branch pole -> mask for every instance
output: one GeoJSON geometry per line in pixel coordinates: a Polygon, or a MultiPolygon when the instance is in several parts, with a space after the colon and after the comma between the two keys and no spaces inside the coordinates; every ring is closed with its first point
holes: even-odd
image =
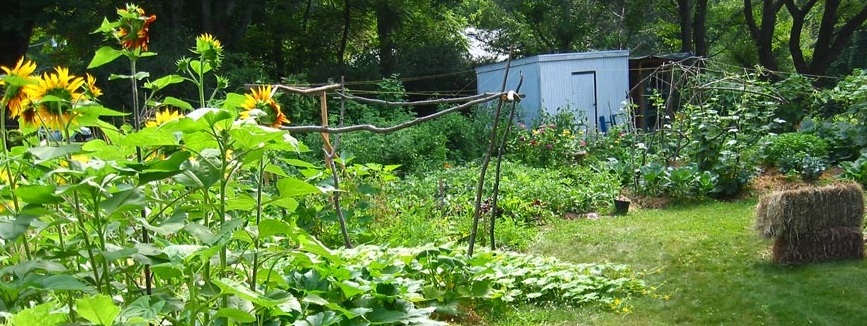
{"type": "MultiPolygon", "coordinates": [[[[353,248],[349,235],[345,217],[340,205],[340,182],[338,172],[334,162],[335,149],[331,144],[328,132],[321,132],[322,137],[325,162],[327,167],[331,170],[335,191],[332,191],[332,201],[339,223],[345,248],[353,248]]],[[[321,121],[323,127],[327,128],[329,123],[328,121],[327,98],[327,94],[325,90],[319,90],[320,99],[321,121]]]]}
{"type": "MultiPolygon", "coordinates": [[[[490,243],[491,250],[496,250],[495,239],[495,225],[498,212],[498,200],[501,170],[501,165],[509,133],[514,121],[518,100],[517,98],[512,101],[510,111],[508,122],[499,143],[495,168],[494,184],[492,194],[492,212],[489,229],[490,243]]],[[[521,71],[519,82],[515,92],[519,92],[523,83],[523,74],[521,71]]]]}
{"type": "MultiPolygon", "coordinates": [[[[481,207],[482,197],[484,190],[484,183],[488,165],[489,165],[496,141],[501,111],[504,103],[504,98],[498,95],[499,101],[494,114],[494,118],[489,143],[480,169],[480,173],[476,190],[475,205],[472,227],[469,237],[469,243],[467,255],[470,257],[473,255],[480,217],[481,217],[481,207]]],[[[504,74],[501,90],[501,94],[506,95],[505,91],[507,84],[511,64],[512,52],[511,48],[507,59],[504,74]]]]}
{"type": "Polygon", "coordinates": [[[280,128],[283,130],[300,133],[311,132],[334,134],[362,131],[367,131],[375,133],[390,133],[416,125],[442,116],[453,112],[463,110],[478,104],[488,102],[499,98],[507,93],[503,92],[501,93],[487,94],[483,97],[467,102],[433,114],[411,120],[389,127],[379,127],[371,124],[357,125],[353,125],[342,127],[333,128],[326,126],[317,126],[313,125],[305,126],[284,126],[280,128]]]}

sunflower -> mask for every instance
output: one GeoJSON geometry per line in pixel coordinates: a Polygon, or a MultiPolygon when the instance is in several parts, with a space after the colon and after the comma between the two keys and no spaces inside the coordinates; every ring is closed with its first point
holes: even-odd
{"type": "Polygon", "coordinates": [[[272,86],[263,86],[261,87],[252,89],[250,94],[245,94],[245,102],[240,106],[244,109],[240,114],[241,119],[254,119],[258,124],[276,128],[278,128],[284,124],[290,122],[282,111],[278,103],[272,98],[272,86]]]}
{"type": "Polygon", "coordinates": [[[220,41],[216,39],[213,35],[206,33],[196,37],[196,47],[193,52],[201,55],[205,60],[214,62],[216,66],[219,65],[222,59],[223,53],[223,47],[220,41]]]}
{"type": "MultiPolygon", "coordinates": [[[[0,79],[0,86],[7,86],[5,95],[8,101],[7,105],[10,113],[9,118],[17,118],[28,105],[28,99],[21,85],[6,84],[5,80],[0,79]]],[[[22,56],[13,69],[4,66],[0,66],[7,76],[15,76],[27,79],[32,79],[32,73],[36,70],[36,65],[33,61],[25,60],[22,56]]]]}
{"type": "Polygon", "coordinates": [[[146,16],[144,10],[136,5],[131,4],[127,4],[125,8],[118,9],[117,12],[120,17],[120,27],[115,32],[115,36],[118,40],[122,48],[128,50],[135,50],[140,49],[144,51],[148,51],[149,35],[149,25],[156,20],[156,15],[146,16]]]}
{"type": "Polygon", "coordinates": [[[80,92],[84,82],[83,78],[70,75],[67,68],[56,67],[54,73],[44,73],[35,84],[26,85],[24,91],[35,106],[20,113],[24,124],[33,125],[37,118],[42,120],[42,122],[47,128],[57,130],[64,128],[74,118],[71,114],[71,110],[74,104],[83,98],[85,94],[80,92]],[[46,95],[52,98],[45,100],[46,95]]]}
{"type": "Polygon", "coordinates": [[[97,87],[95,83],[96,81],[95,77],[88,73],[86,73],[86,81],[85,83],[86,87],[85,91],[87,92],[90,97],[95,98],[100,96],[103,94],[102,90],[98,87],[97,87]]]}
{"type": "Polygon", "coordinates": [[[146,122],[146,127],[155,127],[160,126],[168,122],[181,119],[181,115],[176,111],[168,109],[164,109],[166,110],[156,112],[154,119],[146,122]]]}

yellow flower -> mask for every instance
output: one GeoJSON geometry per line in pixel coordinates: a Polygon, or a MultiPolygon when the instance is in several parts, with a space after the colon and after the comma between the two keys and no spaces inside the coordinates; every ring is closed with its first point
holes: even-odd
{"type": "Polygon", "coordinates": [[[210,61],[215,63],[215,65],[219,65],[222,59],[223,53],[223,47],[220,41],[216,39],[213,35],[206,33],[201,35],[196,38],[196,47],[194,52],[200,54],[205,60],[210,61]]]}
{"type": "Polygon", "coordinates": [[[21,112],[23,123],[32,125],[37,116],[47,128],[56,130],[64,128],[75,118],[71,114],[71,110],[74,105],[85,96],[80,91],[84,82],[83,78],[70,75],[67,68],[56,67],[54,73],[46,73],[34,84],[26,85],[24,91],[35,106],[32,112],[21,112]],[[53,97],[46,100],[45,96],[53,97]]]}
{"type": "Polygon", "coordinates": [[[98,97],[102,95],[102,90],[95,85],[95,79],[91,74],[87,73],[86,74],[86,80],[85,84],[88,88],[86,89],[90,96],[94,98],[98,97]]]}
{"type": "Polygon", "coordinates": [[[177,111],[167,109],[160,111],[156,112],[154,119],[146,122],[146,127],[155,127],[160,126],[168,122],[178,120],[182,117],[177,111]]]}
{"type": "Polygon", "coordinates": [[[146,16],[143,9],[133,4],[127,4],[125,8],[118,9],[117,12],[120,17],[121,26],[115,32],[115,36],[118,40],[122,48],[129,50],[135,50],[140,49],[144,51],[148,51],[149,35],[149,25],[156,20],[156,15],[146,16]]]}
{"type": "MultiPolygon", "coordinates": [[[[14,118],[18,117],[28,104],[28,99],[26,94],[21,86],[12,86],[11,84],[7,84],[4,80],[0,80],[0,86],[7,86],[5,96],[8,100],[7,106],[9,110],[9,118],[14,118]]],[[[32,75],[36,68],[36,64],[32,61],[26,60],[22,57],[18,61],[14,68],[9,68],[5,66],[0,66],[0,70],[1,68],[7,76],[15,76],[27,79],[32,79],[32,75]]]]}
{"type": "Polygon", "coordinates": [[[271,86],[263,86],[261,87],[252,89],[250,94],[245,94],[246,101],[240,106],[244,109],[240,114],[240,119],[254,119],[258,124],[276,128],[278,128],[284,124],[290,122],[282,111],[278,103],[273,99],[272,94],[273,90],[271,86]]]}

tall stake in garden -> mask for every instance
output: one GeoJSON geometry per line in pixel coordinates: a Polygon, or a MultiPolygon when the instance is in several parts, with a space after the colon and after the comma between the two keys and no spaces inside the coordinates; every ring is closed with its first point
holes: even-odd
{"type": "Polygon", "coordinates": [[[507,101],[511,101],[511,105],[509,117],[506,127],[502,136],[501,136],[498,148],[492,197],[492,210],[489,228],[490,246],[492,250],[496,249],[495,240],[495,225],[498,212],[498,200],[502,160],[505,149],[506,142],[511,128],[513,124],[515,115],[517,102],[520,101],[519,93],[523,82],[523,74],[521,71],[520,76],[519,83],[514,92],[510,92],[505,95],[507,101]]]}
{"type": "MultiPolygon", "coordinates": [[[[339,178],[338,171],[334,162],[334,158],[336,150],[332,146],[327,132],[321,133],[323,140],[323,145],[325,153],[325,163],[331,171],[335,190],[332,193],[332,199],[336,214],[338,218],[345,247],[349,248],[353,247],[349,236],[344,214],[340,205],[339,178]]],[[[324,127],[328,127],[327,95],[325,91],[321,91],[320,96],[321,120],[324,127]]]]}
{"type": "MultiPolygon", "coordinates": [[[[472,256],[477,235],[479,220],[481,216],[481,207],[482,197],[484,190],[484,183],[488,165],[490,161],[496,142],[501,110],[505,99],[501,97],[495,110],[494,119],[492,127],[490,139],[481,167],[476,191],[474,216],[469,241],[468,256],[472,256]]],[[[514,46],[512,46],[509,51],[501,89],[501,93],[505,92],[511,64],[512,53],[514,46]]]]}

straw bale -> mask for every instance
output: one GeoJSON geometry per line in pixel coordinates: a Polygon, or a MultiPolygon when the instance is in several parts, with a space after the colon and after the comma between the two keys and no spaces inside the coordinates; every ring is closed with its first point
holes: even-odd
{"type": "Polygon", "coordinates": [[[821,231],[780,237],[775,240],[772,249],[774,262],[782,264],[798,264],[848,259],[863,259],[865,249],[862,229],[858,227],[844,227],[840,228],[832,228],[821,231]]]}
{"type": "Polygon", "coordinates": [[[829,229],[849,227],[860,229],[863,225],[864,219],[864,209],[863,189],[856,183],[840,183],[822,187],[813,187],[775,192],[761,198],[757,208],[756,222],[755,227],[762,236],[770,238],[793,237],[800,235],[821,232],[829,229]]]}

